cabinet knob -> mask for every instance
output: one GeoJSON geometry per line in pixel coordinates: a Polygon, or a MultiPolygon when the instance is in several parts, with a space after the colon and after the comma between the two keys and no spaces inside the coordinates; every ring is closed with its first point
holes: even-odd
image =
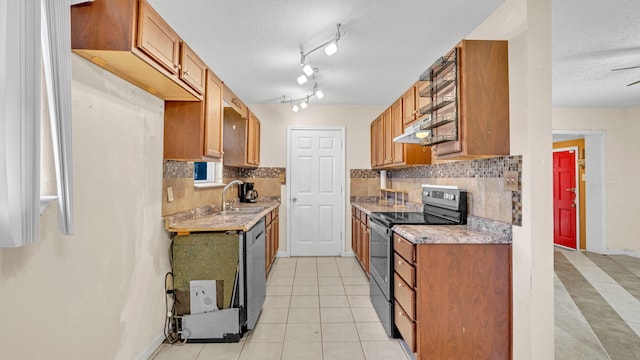
{"type": "Polygon", "coordinates": [[[398,284],[399,288],[402,288],[404,286],[402,285],[404,284],[400,283],[398,284]]]}
{"type": "Polygon", "coordinates": [[[402,261],[398,261],[398,265],[402,265],[404,263],[402,261]]]}
{"type": "Polygon", "coordinates": [[[183,72],[184,76],[189,76],[189,72],[190,71],[186,70],[183,72]]]}

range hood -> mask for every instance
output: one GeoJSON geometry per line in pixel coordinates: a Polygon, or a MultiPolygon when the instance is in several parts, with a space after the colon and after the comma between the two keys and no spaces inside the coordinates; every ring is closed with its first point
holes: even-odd
{"type": "Polygon", "coordinates": [[[421,125],[426,122],[430,122],[430,115],[428,115],[411,125],[405,128],[404,133],[394,138],[393,137],[393,142],[397,143],[420,144],[423,139],[431,136],[431,130],[421,130],[421,125]]]}

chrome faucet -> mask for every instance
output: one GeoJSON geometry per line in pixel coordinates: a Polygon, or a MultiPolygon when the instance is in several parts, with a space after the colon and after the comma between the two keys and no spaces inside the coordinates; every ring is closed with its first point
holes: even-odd
{"type": "Polygon", "coordinates": [[[227,208],[226,201],[226,192],[231,185],[236,184],[242,184],[244,183],[240,180],[234,180],[225,185],[225,186],[222,191],[222,209],[224,212],[227,208]]]}

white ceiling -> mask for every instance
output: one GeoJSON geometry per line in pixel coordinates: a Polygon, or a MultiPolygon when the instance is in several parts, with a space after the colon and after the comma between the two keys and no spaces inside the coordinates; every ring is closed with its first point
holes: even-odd
{"type": "MultiPolygon", "coordinates": [[[[300,73],[300,50],[307,51],[331,39],[336,31],[336,23],[342,23],[344,34],[339,43],[339,52],[328,58],[321,49],[308,56],[307,62],[318,68],[318,85],[326,96],[321,100],[312,99],[310,103],[372,105],[389,105],[416,81],[420,73],[474,29],[501,4],[504,0],[405,0],[395,1],[373,0],[276,0],[214,0],[148,0],[151,4],[232,90],[247,103],[280,103],[284,94],[289,99],[302,97],[311,92],[312,84],[298,85],[295,80],[300,73]]],[[[622,107],[640,105],[640,86],[626,87],[628,83],[640,80],[640,68],[619,72],[610,72],[613,67],[640,65],[640,24],[636,21],[640,10],[640,0],[553,0],[553,103],[558,106],[622,107]]]]}

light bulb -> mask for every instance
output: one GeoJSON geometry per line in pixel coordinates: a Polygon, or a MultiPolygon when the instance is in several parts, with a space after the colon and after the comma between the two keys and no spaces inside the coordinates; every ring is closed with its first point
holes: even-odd
{"type": "Polygon", "coordinates": [[[322,99],[324,96],[323,92],[320,90],[316,90],[315,95],[317,98],[318,99],[322,99]]]}
{"type": "Polygon", "coordinates": [[[338,49],[337,44],[334,40],[333,42],[332,42],[326,46],[324,50],[327,56],[331,56],[336,53],[338,49]]]}
{"type": "Polygon", "coordinates": [[[307,82],[308,79],[307,78],[305,75],[300,75],[297,79],[298,84],[301,85],[307,82]]]}
{"type": "Polygon", "coordinates": [[[421,139],[423,139],[429,136],[429,131],[420,131],[415,133],[416,138],[421,139]]]}
{"type": "Polygon", "coordinates": [[[310,76],[314,73],[314,69],[309,65],[308,64],[304,66],[303,69],[302,69],[306,76],[310,76]]]}
{"type": "Polygon", "coordinates": [[[302,109],[306,109],[308,106],[308,105],[307,101],[305,101],[301,103],[300,106],[302,109]]]}
{"type": "Polygon", "coordinates": [[[297,112],[299,111],[299,107],[298,106],[294,104],[293,106],[292,104],[292,110],[293,112],[297,112]]]}

